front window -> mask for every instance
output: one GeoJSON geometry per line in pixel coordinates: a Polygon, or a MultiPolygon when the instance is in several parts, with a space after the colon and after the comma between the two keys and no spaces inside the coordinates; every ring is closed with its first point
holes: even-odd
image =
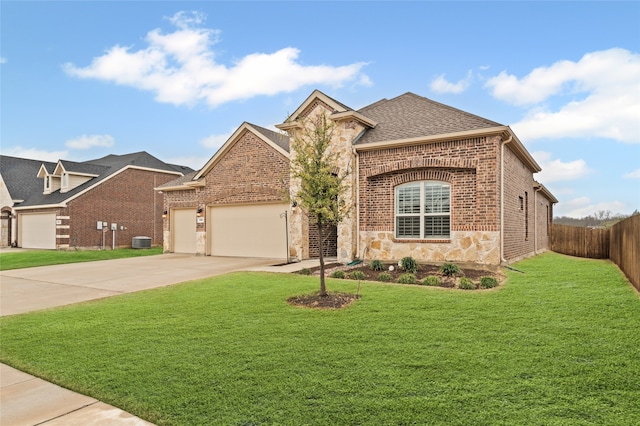
{"type": "Polygon", "coordinates": [[[395,232],[396,238],[409,239],[450,239],[450,185],[444,182],[434,181],[423,181],[421,182],[413,182],[396,187],[395,194],[396,207],[395,211],[396,221],[396,228],[395,232]]]}

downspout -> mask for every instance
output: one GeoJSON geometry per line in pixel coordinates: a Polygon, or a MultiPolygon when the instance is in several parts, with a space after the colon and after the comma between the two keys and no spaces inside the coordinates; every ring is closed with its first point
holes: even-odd
{"type": "Polygon", "coordinates": [[[501,188],[500,223],[500,259],[501,263],[506,264],[507,262],[504,257],[504,196],[505,192],[504,187],[504,153],[505,145],[511,142],[514,137],[510,134],[508,139],[505,141],[503,140],[501,144],[501,188]]]}
{"type": "Polygon", "coordinates": [[[355,193],[356,213],[356,260],[360,253],[360,206],[359,201],[360,193],[359,176],[360,178],[359,169],[359,155],[355,147],[352,148],[355,159],[355,167],[356,189],[355,193]]]}
{"type": "Polygon", "coordinates": [[[536,188],[534,186],[534,254],[538,254],[537,233],[537,218],[538,220],[537,211],[537,194],[541,189],[540,187],[536,188]]]}

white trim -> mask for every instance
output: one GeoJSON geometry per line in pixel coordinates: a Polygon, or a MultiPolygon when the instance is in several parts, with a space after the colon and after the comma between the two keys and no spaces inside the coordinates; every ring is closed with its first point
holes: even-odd
{"type": "Polygon", "coordinates": [[[346,112],[333,113],[328,117],[335,121],[352,118],[372,128],[376,127],[377,123],[374,121],[355,111],[344,111],[346,112]]]}

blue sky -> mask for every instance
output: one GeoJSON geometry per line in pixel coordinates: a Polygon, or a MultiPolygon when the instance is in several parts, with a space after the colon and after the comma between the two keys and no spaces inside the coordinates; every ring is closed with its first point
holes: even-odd
{"type": "Polygon", "coordinates": [[[640,2],[193,2],[181,1],[101,2],[9,1],[0,1],[0,151],[5,155],[52,161],[63,159],[77,161],[144,150],[162,160],[200,168],[244,120],[269,128],[283,121],[315,88],[355,109],[409,91],[512,127],[544,171],[535,177],[560,199],[554,214],[581,217],[603,210],[627,215],[640,207],[640,2]]]}

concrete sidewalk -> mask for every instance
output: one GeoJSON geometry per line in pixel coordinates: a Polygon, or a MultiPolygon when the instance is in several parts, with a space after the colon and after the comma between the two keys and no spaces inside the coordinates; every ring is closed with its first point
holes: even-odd
{"type": "MultiPolygon", "coordinates": [[[[0,272],[0,316],[12,315],[164,286],[240,270],[290,273],[317,266],[319,261],[313,260],[279,266],[271,266],[283,262],[276,259],[224,258],[174,254],[32,268],[0,272]]],[[[153,425],[121,410],[92,398],[78,394],[0,363],[0,425],[14,426],[53,425],[62,426],[153,425]]]]}

